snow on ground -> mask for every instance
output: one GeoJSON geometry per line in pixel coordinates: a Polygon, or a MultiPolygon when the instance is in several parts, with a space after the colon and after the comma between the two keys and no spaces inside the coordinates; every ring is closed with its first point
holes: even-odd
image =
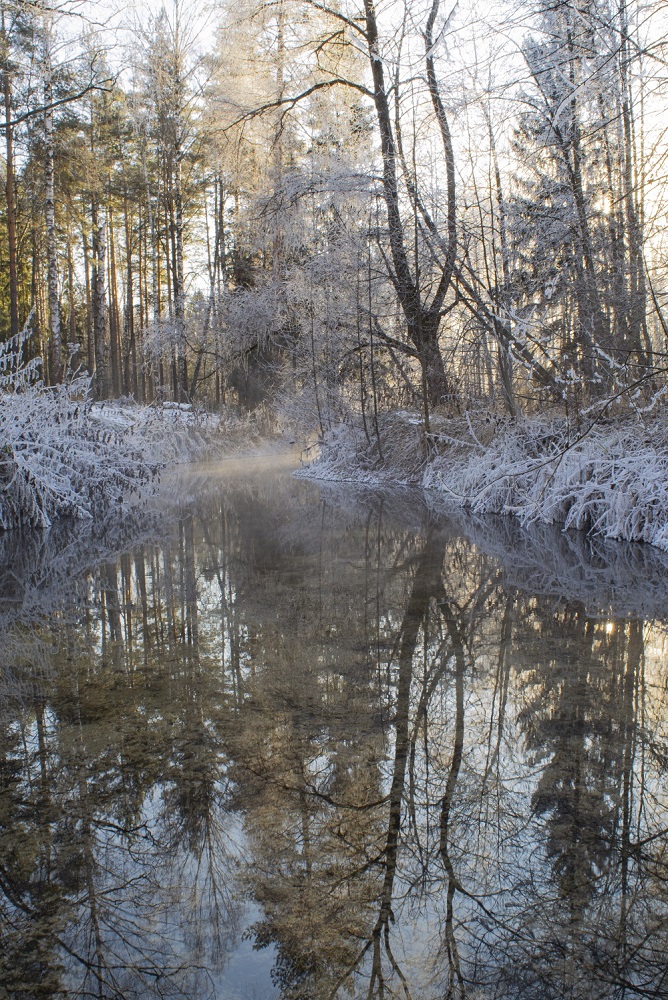
{"type": "Polygon", "coordinates": [[[350,480],[371,485],[417,485],[426,490],[431,506],[466,509],[477,514],[514,514],[523,524],[546,523],[581,529],[606,538],[645,542],[668,552],[668,432],[660,419],[647,426],[633,416],[613,421],[583,419],[577,427],[561,417],[532,417],[513,422],[487,418],[432,418],[431,433],[427,436],[417,415],[400,412],[381,416],[378,435],[353,421],[333,428],[320,444],[319,455],[298,473],[303,476],[331,480],[350,480]]]}

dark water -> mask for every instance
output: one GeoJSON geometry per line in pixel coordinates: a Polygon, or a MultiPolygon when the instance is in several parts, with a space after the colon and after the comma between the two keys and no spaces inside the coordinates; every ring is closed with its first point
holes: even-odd
{"type": "Polygon", "coordinates": [[[434,516],[417,494],[362,495],[296,480],[282,472],[231,466],[174,484],[174,507],[83,533],[63,526],[47,535],[5,536],[0,579],[0,997],[292,998],[469,998],[473,1000],[668,997],[668,696],[667,683],[668,561],[640,546],[590,546],[583,538],[546,529],[527,533],[508,521],[458,522],[434,516]]]}

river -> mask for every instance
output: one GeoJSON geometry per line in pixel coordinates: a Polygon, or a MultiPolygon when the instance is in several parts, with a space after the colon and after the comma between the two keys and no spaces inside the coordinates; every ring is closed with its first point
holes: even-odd
{"type": "Polygon", "coordinates": [[[47,533],[8,533],[0,539],[0,997],[182,997],[191,1000],[311,1000],[402,997],[414,1000],[591,1000],[668,997],[668,557],[643,546],[597,543],[547,527],[524,531],[511,519],[474,520],[434,513],[424,495],[405,490],[371,492],[295,479],[283,459],[189,469],[174,480],[159,509],[138,509],[93,527],[56,526],[47,533]]]}

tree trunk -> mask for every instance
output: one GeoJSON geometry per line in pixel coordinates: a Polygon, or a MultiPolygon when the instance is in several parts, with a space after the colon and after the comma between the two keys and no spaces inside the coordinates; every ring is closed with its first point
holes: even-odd
{"type": "Polygon", "coordinates": [[[109,249],[109,332],[111,371],[111,391],[113,396],[117,397],[122,394],[121,375],[120,323],[116,266],[115,239],[114,219],[111,198],[110,184],[108,184],[107,196],[108,214],[109,249]]]}
{"type": "Polygon", "coordinates": [[[10,305],[10,335],[15,338],[19,332],[18,284],[17,252],[14,161],[13,142],[11,80],[9,58],[9,45],[5,25],[5,12],[4,3],[0,7],[0,42],[2,46],[3,76],[3,88],[5,120],[6,180],[6,195],[9,271],[10,305]]]}
{"type": "MultiPolygon", "coordinates": [[[[497,311],[500,305],[508,314],[508,290],[510,286],[510,270],[506,215],[506,205],[504,197],[499,162],[491,117],[486,110],[490,148],[493,160],[496,204],[497,206],[503,292],[497,304],[497,311]]],[[[511,417],[516,417],[518,411],[513,382],[513,358],[510,346],[506,344],[497,335],[498,366],[505,404],[511,417]]],[[[494,250],[496,256],[496,246],[494,250]]]]}
{"type": "Polygon", "coordinates": [[[438,336],[440,321],[439,315],[427,312],[421,312],[418,318],[418,323],[408,325],[409,338],[417,348],[423,375],[423,385],[429,407],[432,408],[443,404],[452,396],[453,391],[446,373],[439,345],[438,336]]]}
{"type": "MultiPolygon", "coordinates": [[[[380,53],[376,12],[373,0],[364,0],[367,45],[374,90],[374,102],[380,135],[383,170],[382,189],[387,212],[391,260],[394,272],[392,279],[398,300],[406,321],[408,335],[417,352],[421,366],[425,409],[425,423],[428,423],[428,408],[441,404],[450,393],[439,344],[438,334],[443,303],[451,282],[454,266],[456,247],[455,186],[453,151],[447,119],[438,89],[433,62],[431,34],[438,11],[439,0],[433,1],[425,32],[425,58],[430,95],[440,130],[445,154],[448,203],[447,241],[440,237],[431,219],[424,219],[446,255],[431,306],[425,303],[419,285],[418,277],[411,271],[400,207],[400,198],[397,171],[397,147],[392,125],[382,59],[380,53]]],[[[418,200],[416,196],[414,210],[418,212],[418,200]]]]}
{"type": "MultiPolygon", "coordinates": [[[[576,60],[570,14],[566,9],[569,58],[569,76],[571,87],[569,138],[561,137],[560,141],[563,151],[575,203],[578,222],[578,230],[576,240],[580,259],[576,262],[580,273],[582,286],[578,291],[578,310],[580,315],[581,369],[586,379],[592,379],[596,366],[595,352],[597,345],[609,347],[607,324],[600,301],[582,173],[581,125],[576,94],[578,84],[575,67],[576,60]]],[[[555,127],[555,133],[559,138],[560,132],[555,127]]]]}
{"type": "Polygon", "coordinates": [[[68,351],[74,351],[77,343],[76,314],[76,310],[74,284],[74,262],[72,248],[71,227],[68,222],[67,233],[67,255],[68,277],[68,305],[69,309],[68,318],[68,324],[69,344],[68,351]]]}
{"type": "Polygon", "coordinates": [[[106,309],[105,271],[106,261],[106,229],[104,215],[99,209],[97,197],[93,195],[92,204],[93,247],[93,266],[92,271],[93,285],[92,292],[95,359],[95,393],[98,399],[106,398],[108,394],[108,383],[106,329],[107,324],[106,309]]]}
{"type": "MultiPolygon", "coordinates": [[[[141,155],[142,170],[149,224],[145,245],[144,264],[144,296],[146,303],[146,328],[149,321],[149,303],[150,305],[150,317],[154,327],[153,335],[157,335],[157,328],[160,322],[161,305],[160,270],[160,256],[158,250],[155,215],[153,207],[146,156],[146,146],[144,136],[142,136],[141,155]],[[151,284],[150,297],[148,292],[147,271],[149,264],[149,245],[150,247],[151,284]]],[[[155,365],[152,360],[150,368],[149,387],[151,398],[155,398],[155,365]]],[[[144,372],[146,356],[144,346],[142,353],[142,396],[146,401],[147,395],[144,372]]],[[[159,378],[162,385],[163,378],[160,360],[159,378]]],[[[145,336],[142,334],[142,341],[145,346],[145,336]]]]}
{"type": "Polygon", "coordinates": [[[623,198],[629,261],[629,291],[628,346],[637,356],[641,364],[651,365],[651,353],[649,339],[646,335],[646,291],[644,265],[642,253],[642,226],[637,203],[636,179],[634,165],[634,144],[631,88],[628,69],[630,44],[628,18],[625,3],[620,3],[621,34],[620,61],[623,135],[623,198]],[[647,355],[643,348],[643,332],[647,343],[647,355]]]}
{"type": "Polygon", "coordinates": [[[82,235],[84,258],[84,269],[86,304],[86,330],[87,364],[89,375],[93,376],[95,369],[95,345],[93,325],[93,310],[91,288],[90,250],[85,225],[82,225],[82,235]]]}
{"type": "Polygon", "coordinates": [[[186,402],[188,398],[188,379],[186,349],[185,310],[184,268],[183,255],[183,213],[181,171],[181,151],[177,151],[174,173],[174,218],[175,254],[174,291],[175,329],[178,354],[177,383],[177,398],[179,402],[186,402]]]}
{"type": "Polygon", "coordinates": [[[137,358],[135,335],[134,304],[134,290],[132,260],[131,228],[130,211],[127,188],[124,189],[124,219],[125,241],[126,271],[126,300],[124,324],[125,329],[126,351],[124,370],[125,391],[131,393],[136,400],[138,393],[137,358]]]}
{"type": "Polygon", "coordinates": [[[45,209],[47,240],[47,277],[50,343],[50,381],[55,383],[62,381],[62,349],[60,323],[60,308],[58,288],[58,268],[55,215],[54,148],[54,133],[52,104],[53,100],[51,53],[51,26],[48,20],[48,12],[44,12],[43,25],[43,70],[44,76],[43,87],[44,107],[45,209]]]}

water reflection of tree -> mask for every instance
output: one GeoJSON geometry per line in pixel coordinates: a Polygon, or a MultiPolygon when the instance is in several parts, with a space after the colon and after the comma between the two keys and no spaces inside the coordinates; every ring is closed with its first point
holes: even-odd
{"type": "Polygon", "coordinates": [[[596,620],[587,616],[581,606],[569,605],[555,610],[535,602],[527,610],[528,631],[526,655],[534,664],[524,675],[530,695],[520,717],[530,751],[543,766],[532,797],[532,808],[545,822],[545,848],[553,879],[537,889],[531,961],[519,961],[511,977],[516,983],[524,971],[524,988],[533,983],[529,995],[595,997],[626,986],[633,995],[661,996],[663,969],[652,957],[657,941],[665,934],[666,906],[655,896],[653,942],[644,938],[648,892],[646,877],[633,844],[633,828],[639,830],[655,816],[643,815],[643,800],[648,794],[644,739],[641,721],[644,674],[643,626],[636,620],[596,620]],[[639,771],[636,767],[637,754],[643,758],[639,771]]]}
{"type": "MultiPolygon", "coordinates": [[[[0,719],[0,975],[11,994],[88,996],[207,996],[240,931],[239,895],[251,896],[260,910],[252,930],[257,947],[272,946],[280,995],[294,1000],[340,996],[595,998],[665,995],[663,951],[667,943],[666,740],[658,634],[634,619],[592,617],[581,604],[541,595],[534,549],[523,551],[539,596],[522,594],[517,574],[505,589],[499,563],[414,509],[404,518],[383,498],[370,498],[350,513],[325,498],[317,506],[295,486],[288,503],[277,500],[272,484],[194,504],[162,542],[145,535],[113,557],[79,560],[71,580],[59,569],[56,582],[77,600],[60,601],[54,626],[33,630],[2,679],[8,694],[0,719]]],[[[45,599],[21,584],[33,610],[45,599]]],[[[558,566],[553,558],[548,569],[553,593],[558,566]]]]}
{"type": "Polygon", "coordinates": [[[235,930],[235,905],[229,892],[230,847],[221,834],[222,801],[225,795],[220,743],[206,722],[220,704],[215,675],[198,673],[197,608],[193,537],[186,521],[182,529],[176,554],[168,542],[162,551],[154,547],[98,564],[78,582],[81,614],[56,625],[61,654],[47,678],[35,677],[32,699],[25,701],[26,681],[21,684],[22,699],[4,713],[8,734],[18,725],[20,735],[3,756],[8,779],[5,783],[1,871],[4,979],[10,994],[49,995],[66,990],[70,996],[207,996],[208,971],[235,930]],[[190,954],[184,952],[184,939],[194,946],[190,954]]]}
{"type": "MultiPolygon", "coordinates": [[[[250,618],[249,631],[256,666],[234,737],[239,810],[246,816],[251,859],[246,882],[264,912],[254,929],[257,947],[274,945],[277,955],[274,979],[286,997],[328,996],[344,969],[349,967],[373,924],[384,835],[377,807],[384,802],[379,765],[383,754],[384,738],[376,661],[369,655],[368,636],[375,631],[370,615],[375,605],[375,553],[369,530],[364,530],[365,545],[360,558],[357,538],[339,540],[338,565],[333,567],[330,550],[322,560],[322,540],[303,561],[301,572],[268,572],[268,552],[251,570],[260,607],[264,587],[278,596],[278,615],[266,617],[260,630],[250,618]],[[346,576],[336,572],[344,563],[346,576]]],[[[331,531],[331,518],[319,518],[322,531],[331,531]]]]}
{"type": "MultiPolygon", "coordinates": [[[[504,595],[494,563],[431,534],[400,561],[405,581],[403,618],[398,617],[397,593],[366,634],[384,633],[381,649],[393,648],[381,671],[392,683],[378,688],[381,715],[392,718],[389,768],[381,769],[388,800],[367,812],[366,850],[360,860],[375,873],[376,902],[366,899],[367,932],[348,955],[329,946],[343,924],[327,915],[327,930],[308,922],[308,914],[293,905],[301,883],[284,870],[280,894],[271,876],[257,894],[269,916],[257,932],[283,949],[280,981],[287,996],[324,996],[352,988],[376,996],[436,990],[442,995],[466,995],[472,987],[494,996],[602,996],[647,974],[655,948],[645,946],[646,917],[630,932],[636,947],[629,946],[630,910],[648,895],[641,887],[630,830],[640,822],[634,761],[644,738],[638,715],[642,684],[642,626],[637,622],[594,621],[572,606],[555,615],[553,599],[520,599],[513,590],[504,595]],[[441,939],[412,985],[416,957],[391,943],[397,925],[418,918],[421,906],[442,922],[441,939]],[[524,778],[509,792],[507,771],[518,770],[528,749],[540,771],[530,793],[524,778]],[[332,964],[328,977],[317,976],[304,958],[308,953],[332,964]],[[528,684],[533,699],[518,716],[521,689],[528,684]],[[544,821],[546,868],[541,861],[538,819],[544,821]],[[311,930],[308,947],[298,933],[302,920],[311,930]],[[556,652],[547,658],[537,650],[537,641],[556,652]],[[382,849],[374,858],[368,846],[382,849]]],[[[337,752],[330,739],[323,748],[314,738],[289,774],[304,803],[317,799],[322,811],[323,791],[300,779],[307,760],[337,752]]],[[[252,766],[273,787],[276,798],[266,835],[270,845],[274,818],[280,814],[279,778],[270,778],[265,758],[252,766]]],[[[298,675],[302,696],[292,693],[292,715],[318,704],[298,675]]],[[[280,662],[294,663],[292,650],[271,649],[271,678],[280,662]]],[[[385,559],[381,590],[386,603],[395,562],[385,559]]],[[[649,996],[661,996],[657,963],[645,989],[649,996]]],[[[661,903],[655,891],[654,917],[661,921],[661,903]]],[[[242,808],[256,821],[252,798],[242,808]]],[[[300,745],[289,728],[285,746],[300,745]]],[[[373,567],[366,566],[365,579],[374,579],[373,567]]],[[[269,754],[275,768],[279,745],[269,754]]],[[[271,713],[275,688],[265,707],[271,713]]]]}
{"type": "MultiPolygon", "coordinates": [[[[624,703],[616,697],[618,656],[610,663],[596,657],[596,622],[586,617],[580,608],[569,608],[555,616],[554,627],[559,643],[559,659],[537,664],[534,683],[540,686],[540,694],[523,716],[529,733],[528,746],[548,758],[531,802],[536,812],[547,817],[547,852],[554,866],[555,878],[571,924],[579,924],[594,893],[597,876],[609,869],[616,809],[618,802],[619,754],[624,754],[625,719],[615,719],[619,707],[625,715],[624,703]]],[[[549,620],[541,628],[541,635],[550,635],[549,620]]]]}
{"type": "Polygon", "coordinates": [[[406,878],[423,887],[433,881],[432,869],[439,855],[448,880],[446,927],[447,948],[453,976],[461,982],[453,910],[455,893],[464,891],[450,855],[450,819],[464,746],[464,682],[471,636],[498,585],[498,573],[482,564],[475,566],[471,591],[462,586],[457,544],[449,546],[454,578],[445,589],[444,566],[448,535],[431,528],[423,537],[412,532],[392,534],[391,525],[383,525],[380,511],[376,531],[365,525],[365,545],[356,564],[347,559],[348,580],[358,572],[365,598],[356,607],[344,598],[344,614],[337,606],[337,590],[330,590],[326,610],[327,632],[337,632],[345,615],[345,648],[366,648],[360,638],[373,636],[375,651],[385,657],[379,688],[367,657],[359,662],[354,678],[337,663],[342,641],[332,648],[322,641],[322,615],[313,614],[312,594],[302,593],[302,606],[291,608],[297,620],[310,623],[295,634],[284,618],[280,627],[290,633],[290,645],[265,628],[257,659],[267,667],[256,678],[246,718],[251,727],[235,757],[245,771],[254,774],[255,795],[248,795],[249,777],[244,774],[241,804],[253,829],[252,890],[266,912],[255,931],[260,944],[275,943],[279,952],[277,978],[286,996],[330,996],[365,978],[367,995],[409,994],[411,988],[391,939],[399,908],[415,894],[406,885],[406,878]],[[417,747],[422,734],[428,741],[433,699],[449,678],[454,679],[456,714],[454,741],[449,765],[437,769],[438,799],[429,801],[434,782],[423,771],[424,752],[417,747]],[[370,753],[356,726],[359,715],[350,709],[350,687],[365,694],[367,708],[394,723],[382,735],[388,762],[384,768],[376,746],[370,753]],[[356,745],[357,767],[372,775],[360,799],[358,786],[341,781],[342,734],[330,722],[331,711],[349,720],[345,746],[356,745]],[[336,886],[345,884],[356,920],[331,911],[336,886]],[[337,843],[335,868],[317,862],[332,855],[331,830],[345,831],[345,844],[337,843]],[[382,537],[387,548],[381,564],[369,538],[382,537]],[[432,819],[437,811],[436,822],[422,839],[425,812],[432,819]],[[313,767],[319,762],[318,780],[314,780],[313,767]],[[257,875],[258,854],[265,859],[257,875]],[[286,825],[286,808],[293,820],[286,825]],[[371,608],[377,620],[368,621],[371,608]],[[415,861],[421,870],[409,870],[415,861]]]}

